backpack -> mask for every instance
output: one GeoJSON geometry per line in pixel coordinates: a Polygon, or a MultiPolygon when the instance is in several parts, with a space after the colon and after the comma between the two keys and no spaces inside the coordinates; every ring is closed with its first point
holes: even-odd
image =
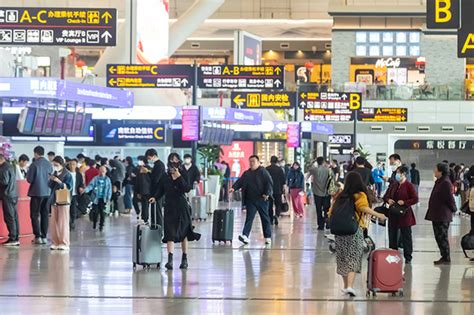
{"type": "Polygon", "coordinates": [[[329,221],[329,225],[331,233],[335,235],[340,236],[354,235],[358,231],[359,227],[359,223],[356,217],[356,213],[355,202],[352,196],[348,198],[346,197],[341,197],[337,199],[333,207],[331,216],[329,221]]]}
{"type": "Polygon", "coordinates": [[[328,177],[327,183],[326,187],[328,195],[332,196],[336,194],[338,189],[337,188],[335,182],[334,176],[332,171],[331,171],[328,177]]]}

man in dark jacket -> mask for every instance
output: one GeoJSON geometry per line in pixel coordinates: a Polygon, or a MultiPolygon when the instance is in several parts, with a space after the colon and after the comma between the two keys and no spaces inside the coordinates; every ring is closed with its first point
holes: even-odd
{"type": "Polygon", "coordinates": [[[140,218],[140,214],[144,222],[148,222],[149,216],[149,198],[153,197],[150,195],[151,187],[151,180],[150,176],[151,172],[151,168],[146,164],[146,160],[144,156],[140,156],[138,159],[138,165],[135,171],[134,190],[133,204],[137,215],[137,220],[141,219],[140,218]]]}
{"type": "Polygon", "coordinates": [[[272,224],[278,225],[278,219],[281,213],[282,207],[282,195],[284,191],[286,184],[286,177],[284,171],[278,164],[278,159],[276,156],[272,156],[270,161],[271,165],[266,168],[270,175],[272,179],[273,183],[273,194],[269,200],[269,213],[271,225],[272,224]],[[275,207],[275,212],[274,209],[274,205],[275,207]]]}
{"type": "Polygon", "coordinates": [[[354,172],[358,173],[361,177],[363,182],[366,187],[373,186],[375,183],[374,179],[372,175],[371,169],[367,168],[366,166],[367,160],[360,156],[356,158],[355,163],[355,168],[352,169],[352,172],[354,172]]]}
{"type": "Polygon", "coordinates": [[[244,203],[246,205],[247,213],[246,219],[242,235],[239,235],[239,240],[246,245],[249,243],[249,237],[253,222],[257,212],[259,213],[261,219],[265,241],[267,245],[271,244],[271,233],[270,218],[268,212],[268,198],[273,195],[272,187],[273,185],[272,178],[266,169],[260,166],[259,156],[253,155],[249,157],[250,169],[244,172],[244,173],[240,179],[234,183],[233,188],[230,189],[230,194],[237,190],[243,189],[244,203]]]}
{"type": "Polygon", "coordinates": [[[416,164],[414,163],[412,163],[410,172],[411,182],[415,187],[417,193],[419,192],[420,178],[420,174],[419,170],[416,169],[416,164]]]}
{"type": "MultiPolygon", "coordinates": [[[[150,176],[150,195],[153,196],[157,195],[160,180],[166,173],[165,165],[159,158],[156,149],[148,149],[145,154],[145,156],[149,163],[152,168],[150,176]]],[[[151,218],[152,222],[158,224],[162,226],[163,222],[163,217],[162,210],[163,200],[158,200],[152,204],[151,214],[151,218]],[[157,218],[155,218],[155,213],[157,214],[157,218]],[[156,207],[156,212],[154,208],[154,207],[156,207]]],[[[142,217],[146,213],[142,213],[142,217]]]]}
{"type": "Polygon", "coordinates": [[[199,170],[192,159],[192,157],[190,154],[186,154],[185,153],[183,161],[184,160],[182,172],[187,176],[188,182],[189,187],[193,188],[199,183],[201,179],[201,175],[199,170]]]}
{"type": "Polygon", "coordinates": [[[17,208],[17,198],[18,200],[15,168],[5,160],[4,155],[0,154],[0,198],[2,201],[4,220],[9,232],[9,236],[8,241],[3,245],[8,246],[19,246],[19,226],[17,208]]]}
{"type": "Polygon", "coordinates": [[[49,221],[49,210],[47,204],[48,199],[50,196],[50,189],[48,185],[49,181],[49,177],[53,172],[52,164],[48,160],[44,158],[45,151],[43,147],[38,146],[34,148],[34,160],[29,169],[27,175],[27,181],[30,185],[28,195],[31,199],[30,204],[30,215],[33,231],[35,238],[34,243],[38,245],[47,244],[47,237],[49,221]]]}

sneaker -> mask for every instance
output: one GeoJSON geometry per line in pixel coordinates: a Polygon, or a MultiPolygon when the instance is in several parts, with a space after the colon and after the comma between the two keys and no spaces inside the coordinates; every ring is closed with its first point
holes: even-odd
{"type": "Polygon", "coordinates": [[[342,295],[346,296],[347,294],[347,289],[344,288],[342,289],[341,290],[342,295]]]}
{"type": "Polygon", "coordinates": [[[239,235],[238,239],[244,244],[246,245],[249,244],[249,238],[245,235],[239,235]]]}
{"type": "Polygon", "coordinates": [[[59,245],[57,249],[61,251],[69,251],[69,246],[63,245],[59,245]]]}
{"type": "Polygon", "coordinates": [[[356,293],[354,289],[352,288],[348,288],[346,289],[345,290],[347,295],[351,297],[355,297],[356,295],[356,293]]]}
{"type": "Polygon", "coordinates": [[[50,250],[58,250],[59,248],[59,246],[53,245],[51,245],[50,248],[50,250]]]}
{"type": "Polygon", "coordinates": [[[32,241],[33,244],[38,245],[42,245],[43,243],[42,238],[38,237],[36,238],[32,241]]]}
{"type": "Polygon", "coordinates": [[[435,264],[433,265],[448,265],[452,262],[451,261],[450,259],[446,259],[442,258],[437,261],[432,262],[435,264]]]}
{"type": "Polygon", "coordinates": [[[42,244],[46,245],[47,243],[48,245],[48,241],[47,238],[42,238],[42,244]]]}
{"type": "Polygon", "coordinates": [[[265,244],[267,245],[271,245],[272,241],[271,238],[265,238],[265,244]]]}
{"type": "Polygon", "coordinates": [[[3,246],[10,247],[16,247],[20,245],[19,241],[12,240],[8,240],[7,242],[3,244],[3,246]]]}

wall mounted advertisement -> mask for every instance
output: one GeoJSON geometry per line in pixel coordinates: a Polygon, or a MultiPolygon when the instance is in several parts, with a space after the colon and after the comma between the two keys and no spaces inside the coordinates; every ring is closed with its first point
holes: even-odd
{"type": "Polygon", "coordinates": [[[234,64],[251,65],[262,65],[262,42],[261,38],[253,34],[243,31],[235,31],[234,36],[234,52],[238,52],[234,56],[234,64]]]}
{"type": "Polygon", "coordinates": [[[197,106],[189,106],[182,109],[182,141],[199,141],[200,123],[200,108],[197,106]]]}
{"type": "Polygon", "coordinates": [[[229,146],[222,146],[223,153],[221,158],[228,163],[231,169],[231,177],[241,177],[244,171],[249,170],[249,158],[254,152],[254,143],[250,141],[235,141],[229,146]]]}

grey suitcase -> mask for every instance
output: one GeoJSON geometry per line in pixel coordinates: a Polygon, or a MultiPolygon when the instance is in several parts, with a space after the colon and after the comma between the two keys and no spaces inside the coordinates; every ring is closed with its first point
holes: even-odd
{"type": "Polygon", "coordinates": [[[208,200],[206,196],[196,196],[191,198],[191,202],[192,216],[193,220],[206,220],[208,215],[207,213],[208,209],[208,205],[207,204],[208,200]]]}
{"type": "Polygon", "coordinates": [[[133,228],[133,233],[132,231],[133,239],[132,253],[133,261],[133,268],[136,269],[136,265],[141,265],[145,269],[150,269],[151,265],[155,265],[159,268],[162,261],[162,226],[154,224],[150,225],[143,224],[139,224],[133,228]]]}

